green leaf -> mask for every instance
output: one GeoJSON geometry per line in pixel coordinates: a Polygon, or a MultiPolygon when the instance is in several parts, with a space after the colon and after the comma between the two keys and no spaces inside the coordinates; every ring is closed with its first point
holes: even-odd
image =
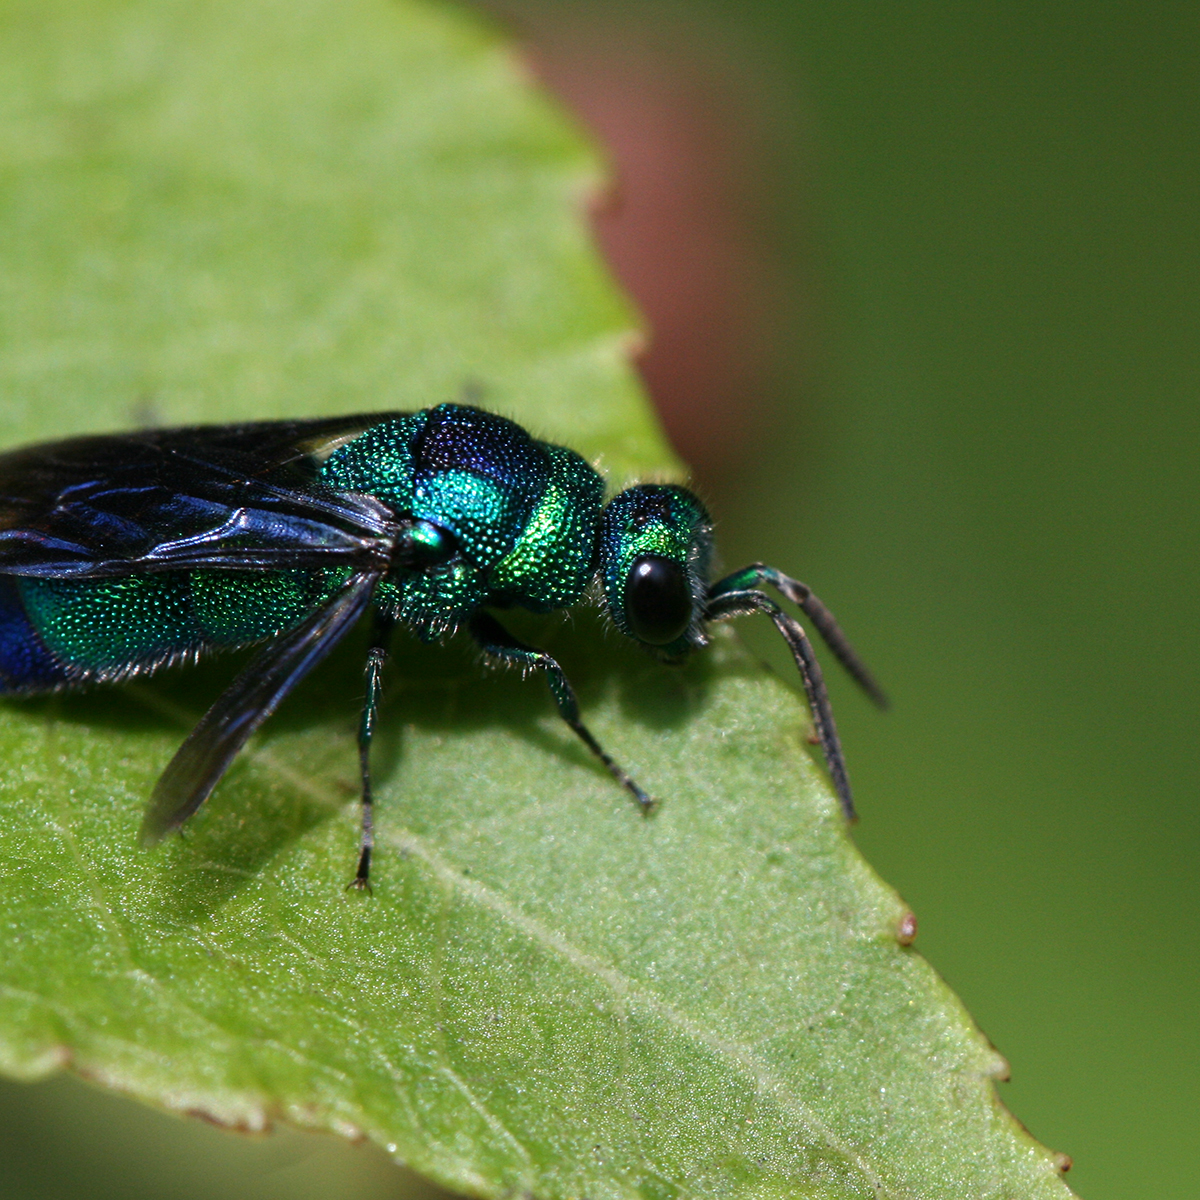
{"type": "MultiPolygon", "coordinates": [[[[152,853],[135,845],[143,802],[176,744],[235,669],[229,659],[121,688],[2,704],[0,1066],[29,1078],[64,1066],[160,1106],[255,1130],[275,1119],[371,1138],[444,1186],[488,1196],[1064,1197],[1056,1163],[999,1106],[991,1083],[1005,1068],[931,969],[897,938],[907,910],[857,856],[811,749],[797,689],[763,674],[727,636],[685,670],[670,672],[608,632],[591,609],[522,625],[564,661],[596,734],[664,803],[645,821],[556,718],[542,682],[481,671],[467,646],[421,647],[399,638],[377,750],[379,846],[373,899],[345,892],[356,844],[356,729],[362,638],[329,661],[267,727],[181,838],[152,853]]],[[[597,460],[613,482],[676,472],[626,362],[634,324],[590,246],[582,206],[599,183],[596,161],[561,115],[529,86],[504,45],[458,13],[402,0],[125,0],[11,0],[0,11],[0,368],[2,444],[138,423],[213,421],[409,407],[470,396],[597,460]]]]}

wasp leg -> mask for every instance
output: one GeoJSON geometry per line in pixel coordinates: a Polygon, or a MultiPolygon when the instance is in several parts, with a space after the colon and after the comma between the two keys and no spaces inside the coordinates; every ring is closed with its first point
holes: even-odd
{"type": "Polygon", "coordinates": [[[373,800],[370,766],[370,748],[377,718],[383,668],[387,660],[394,621],[393,615],[377,610],[373,632],[365,667],[365,694],[358,735],[358,743],[361,779],[361,830],[359,859],[355,877],[347,887],[370,892],[369,874],[374,841],[373,800]]]}
{"type": "Polygon", "coordinates": [[[830,611],[808,586],[762,563],[754,563],[711,585],[708,596],[712,602],[728,594],[755,589],[764,582],[770,584],[805,613],[837,659],[879,708],[889,708],[887,696],[851,645],[830,611]]]}
{"type": "Polygon", "coordinates": [[[549,686],[561,717],[618,782],[630,793],[644,814],[648,814],[656,803],[602,748],[581,720],[576,696],[560,665],[547,653],[522,643],[511,634],[489,613],[478,613],[471,619],[470,630],[477,643],[486,654],[505,662],[545,672],[549,686]]]}
{"type": "Polygon", "coordinates": [[[791,650],[802,680],[812,713],[814,725],[835,790],[847,819],[851,821],[856,819],[852,796],[840,742],[821,672],[810,642],[799,623],[762,592],[751,589],[728,591],[710,600],[705,613],[705,620],[724,620],[757,612],[770,616],[791,650]]]}

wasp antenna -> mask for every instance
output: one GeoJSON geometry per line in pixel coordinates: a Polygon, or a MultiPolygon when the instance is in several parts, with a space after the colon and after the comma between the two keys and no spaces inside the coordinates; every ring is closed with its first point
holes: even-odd
{"type": "Polygon", "coordinates": [[[763,563],[754,563],[712,585],[709,595],[713,601],[727,594],[753,589],[767,582],[803,611],[834,655],[859,686],[882,711],[891,707],[888,697],[842,631],[832,613],[807,585],[763,563]]]}
{"type": "Polygon", "coordinates": [[[752,589],[725,592],[710,602],[706,614],[707,620],[724,620],[761,611],[770,617],[787,643],[800,673],[813,718],[814,725],[834,787],[847,820],[856,821],[856,814],[842,750],[822,674],[810,641],[799,623],[762,592],[752,589]]]}

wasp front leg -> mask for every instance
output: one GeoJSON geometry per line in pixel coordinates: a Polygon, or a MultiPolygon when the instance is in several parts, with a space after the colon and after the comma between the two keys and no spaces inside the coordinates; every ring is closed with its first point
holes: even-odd
{"type": "Polygon", "coordinates": [[[529,669],[541,670],[545,673],[560,716],[617,781],[629,792],[644,814],[651,812],[656,803],[626,771],[617,764],[599,744],[581,720],[576,695],[560,665],[547,653],[520,642],[489,613],[477,613],[470,621],[470,631],[482,650],[491,657],[529,669]]]}

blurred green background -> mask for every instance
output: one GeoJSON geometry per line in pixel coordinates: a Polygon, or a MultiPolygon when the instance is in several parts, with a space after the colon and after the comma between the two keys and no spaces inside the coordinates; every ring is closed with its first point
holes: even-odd
{"type": "MultiPolygon", "coordinates": [[[[1193,1196],[1200,1171],[1200,935],[1197,653],[1192,631],[1200,540],[1200,22],[1193,7],[1166,4],[846,5],[750,0],[739,5],[505,2],[502,10],[527,33],[544,74],[607,139],[622,174],[623,211],[602,212],[599,226],[619,270],[659,328],[645,370],[675,442],[692,462],[715,512],[728,566],[762,557],[814,585],[893,693],[894,711],[880,719],[841,677],[830,681],[863,817],[854,835],[871,863],[916,909],[924,951],[1013,1066],[1001,1097],[1043,1142],[1075,1159],[1068,1182],[1088,1199],[1193,1196]]],[[[769,629],[742,635],[784,674],[791,670],[769,629]]]]}
{"type": "MultiPolygon", "coordinates": [[[[722,199],[695,202],[706,230],[744,264],[724,327],[746,310],[767,314],[771,345],[712,364],[745,425],[689,407],[671,363],[649,361],[673,436],[700,468],[729,565],[764,557],[817,588],[893,692],[894,712],[880,720],[840,678],[831,682],[863,817],[854,836],[871,862],[912,904],[920,920],[919,947],[952,984],[1014,1069],[1002,1098],[1041,1140],[1075,1158],[1070,1184],[1089,1199],[1193,1196],[1200,1171],[1200,1039],[1194,1013],[1200,975],[1196,729],[1197,444],[1200,371],[1200,27],[1195,9],[1173,4],[840,5],[752,0],[737,6],[587,6],[624,22],[600,75],[627,84],[631,62],[657,78],[657,121],[682,96],[707,97],[709,134],[659,138],[687,158],[702,143],[729,180],[722,199]],[[739,393],[748,370],[773,404],[739,393]]],[[[652,124],[612,113],[613,87],[579,81],[597,27],[544,6],[508,5],[546,47],[547,70],[637,162],[657,161],[637,140],[652,124]]],[[[768,632],[744,635],[784,672],[788,669],[768,632]]],[[[635,292],[645,263],[622,263],[635,292]]],[[[644,293],[650,313],[662,302],[651,281],[644,293]]]]}
{"type": "MultiPolygon", "coordinates": [[[[1076,1160],[1068,1182],[1089,1200],[1192,1197],[1200,1170],[1200,966],[1196,725],[1197,450],[1200,367],[1200,24],[1193,6],[1164,4],[846,5],[750,0],[738,5],[509,0],[491,7],[527,36],[543,73],[613,145],[626,199],[599,218],[618,267],[662,331],[645,367],[669,427],[715,509],[728,565],[763,557],[816,587],[892,691],[895,711],[881,719],[838,678],[830,681],[862,813],[855,840],[920,918],[918,942],[1014,1068],[1002,1098],[1042,1141],[1076,1160]]],[[[373,1151],[290,1134],[256,1144],[155,1115],[66,1079],[29,1087],[0,1084],[0,1197],[390,1196],[414,1186],[373,1151]]],[[[747,641],[786,671],[768,631],[746,630],[747,641]]]]}

